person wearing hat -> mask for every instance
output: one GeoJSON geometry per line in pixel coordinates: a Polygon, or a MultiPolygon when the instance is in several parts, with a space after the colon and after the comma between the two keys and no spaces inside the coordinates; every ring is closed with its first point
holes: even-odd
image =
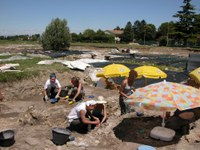
{"type": "Polygon", "coordinates": [[[58,99],[59,97],[59,95],[61,91],[61,85],[57,78],[56,79],[56,75],[55,73],[51,73],[50,76],[50,77],[46,82],[44,86],[43,92],[44,96],[43,100],[46,101],[50,98],[50,99],[54,99],[54,98],[58,99]]]}
{"type": "Polygon", "coordinates": [[[100,124],[102,124],[106,121],[107,117],[106,103],[107,103],[104,99],[104,97],[103,96],[99,96],[97,101],[95,102],[97,103],[95,108],[92,112],[92,115],[98,118],[99,118],[100,122],[100,124]]]}
{"type": "Polygon", "coordinates": [[[81,133],[85,133],[91,130],[89,129],[92,129],[92,126],[98,126],[100,123],[99,119],[96,117],[92,115],[91,111],[93,111],[94,110],[96,105],[96,101],[92,100],[91,100],[84,102],[80,103],[73,108],[72,109],[68,115],[67,117],[68,119],[69,124],[70,122],[69,129],[72,131],[76,131],[81,133]]]}

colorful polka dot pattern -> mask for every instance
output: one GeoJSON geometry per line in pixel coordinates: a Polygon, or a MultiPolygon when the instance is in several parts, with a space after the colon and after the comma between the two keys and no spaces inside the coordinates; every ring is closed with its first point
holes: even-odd
{"type": "Polygon", "coordinates": [[[141,103],[145,109],[156,110],[164,111],[168,111],[176,109],[183,110],[199,107],[200,107],[200,90],[192,87],[191,86],[183,85],[178,83],[168,82],[160,82],[158,83],[152,84],[145,87],[136,89],[136,92],[133,94],[134,98],[130,100],[131,99],[127,100],[130,106],[134,106],[138,103],[141,103]]]}

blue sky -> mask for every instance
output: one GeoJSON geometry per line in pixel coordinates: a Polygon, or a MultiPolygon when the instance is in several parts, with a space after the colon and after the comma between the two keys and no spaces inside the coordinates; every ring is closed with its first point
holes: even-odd
{"type": "MultiPolygon", "coordinates": [[[[66,19],[71,32],[77,32],[75,33],[83,32],[84,30],[89,28],[95,30],[95,31],[99,29],[103,30],[112,29],[118,26],[124,28],[129,20],[133,24],[136,20],[140,20],[144,19],[147,23],[151,23],[158,27],[159,27],[161,23],[169,21],[174,21],[177,19],[171,16],[177,13],[177,11],[181,10],[181,6],[183,5],[183,0],[0,0],[0,35],[30,34],[40,33],[44,32],[47,25],[55,18],[66,19]]],[[[192,3],[195,7],[197,13],[200,13],[200,0],[192,0],[191,4],[192,3]]]]}

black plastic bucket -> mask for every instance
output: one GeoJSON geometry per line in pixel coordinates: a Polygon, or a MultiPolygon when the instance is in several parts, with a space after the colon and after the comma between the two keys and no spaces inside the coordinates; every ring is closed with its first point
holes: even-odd
{"type": "Polygon", "coordinates": [[[54,144],[58,145],[62,145],[66,144],[66,143],[69,139],[70,134],[71,136],[71,131],[67,129],[63,128],[56,128],[58,127],[52,129],[52,133],[53,139],[52,140],[54,144]]]}
{"type": "Polygon", "coordinates": [[[0,132],[0,146],[4,147],[8,147],[14,144],[15,143],[14,136],[14,131],[12,130],[7,130],[0,132]]]}

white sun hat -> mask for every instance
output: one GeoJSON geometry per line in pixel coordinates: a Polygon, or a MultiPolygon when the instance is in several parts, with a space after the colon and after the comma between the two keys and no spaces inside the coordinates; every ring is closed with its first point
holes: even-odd
{"type": "Polygon", "coordinates": [[[95,102],[98,104],[106,104],[108,102],[106,101],[105,101],[103,96],[98,96],[98,100],[95,102]]]}
{"type": "Polygon", "coordinates": [[[85,102],[86,104],[86,106],[95,105],[98,103],[94,100],[90,100],[85,102]]]}

